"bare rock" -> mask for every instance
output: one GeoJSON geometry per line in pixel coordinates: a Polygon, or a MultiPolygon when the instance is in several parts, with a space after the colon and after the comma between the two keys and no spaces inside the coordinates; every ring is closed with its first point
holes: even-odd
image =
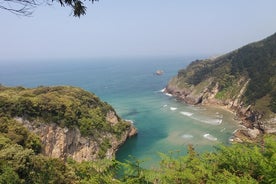
{"type": "Polygon", "coordinates": [[[260,133],[260,130],[256,128],[252,128],[254,129],[247,129],[247,135],[252,139],[253,139],[257,138],[260,133]]]}
{"type": "MultiPolygon", "coordinates": [[[[17,121],[21,123],[27,128],[31,131],[40,136],[42,144],[42,154],[54,158],[60,158],[65,160],[69,157],[73,159],[78,162],[85,161],[95,160],[99,159],[99,153],[101,149],[101,145],[105,139],[109,140],[111,146],[107,149],[104,157],[110,159],[114,158],[115,154],[119,147],[125,142],[127,138],[133,136],[137,134],[137,130],[132,124],[128,130],[127,130],[119,137],[111,133],[105,132],[100,137],[94,138],[96,137],[89,136],[83,137],[80,132],[78,128],[63,128],[54,123],[44,123],[32,122],[25,120],[21,118],[16,118],[17,121]]],[[[115,113],[110,112],[107,117],[107,120],[111,123],[117,123],[119,119],[115,118],[115,113]]]]}
{"type": "Polygon", "coordinates": [[[131,125],[130,130],[128,134],[128,136],[129,138],[137,135],[138,133],[137,129],[133,126],[132,127],[131,125]]]}
{"type": "Polygon", "coordinates": [[[106,116],[106,118],[107,122],[108,122],[114,125],[118,123],[119,122],[117,117],[114,111],[109,111],[106,116]]]}

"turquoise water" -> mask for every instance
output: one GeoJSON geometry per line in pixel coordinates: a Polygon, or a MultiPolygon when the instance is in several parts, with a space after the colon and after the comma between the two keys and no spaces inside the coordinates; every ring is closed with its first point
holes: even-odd
{"type": "Polygon", "coordinates": [[[40,85],[69,85],[81,87],[96,94],[103,100],[111,104],[116,110],[119,115],[125,119],[132,120],[139,131],[138,136],[128,140],[119,150],[116,156],[117,160],[124,161],[130,155],[144,161],[143,167],[151,167],[157,165],[159,159],[158,152],[166,153],[177,150],[185,154],[187,145],[192,143],[197,151],[201,152],[209,150],[213,150],[213,146],[219,143],[227,144],[228,140],[232,133],[237,127],[237,123],[233,119],[233,115],[227,111],[222,110],[214,107],[192,106],[176,101],[176,99],[160,92],[166,85],[168,81],[172,76],[176,75],[178,70],[185,67],[191,60],[197,58],[163,58],[139,59],[101,59],[61,61],[5,62],[0,62],[0,83],[9,86],[15,86],[36,87],[40,85]],[[159,69],[164,70],[164,74],[160,76],[154,75],[154,72],[159,69]]]}

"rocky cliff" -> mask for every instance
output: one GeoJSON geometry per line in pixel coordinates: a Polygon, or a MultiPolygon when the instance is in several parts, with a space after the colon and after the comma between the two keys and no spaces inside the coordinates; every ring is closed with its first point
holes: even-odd
{"type": "Polygon", "coordinates": [[[78,88],[65,86],[51,87],[42,87],[30,89],[21,87],[11,88],[1,86],[0,91],[0,115],[13,118],[18,122],[22,124],[30,131],[36,134],[40,137],[42,145],[41,153],[47,156],[64,159],[71,158],[79,162],[104,158],[114,158],[115,153],[120,146],[130,137],[136,135],[137,131],[131,123],[120,118],[112,107],[106,103],[101,101],[95,95],[78,88]]]}
{"type": "Polygon", "coordinates": [[[265,39],[245,46],[232,52],[216,58],[201,60],[197,60],[193,62],[186,68],[179,71],[177,76],[171,79],[166,88],[165,92],[170,93],[188,104],[215,104],[224,106],[236,113],[237,117],[241,119],[243,127],[235,133],[239,137],[236,141],[241,141],[248,138],[255,139],[259,133],[276,133],[276,58],[276,34],[265,39]]]}
{"type": "Polygon", "coordinates": [[[16,121],[23,124],[27,129],[36,134],[40,137],[42,145],[41,153],[46,156],[54,158],[60,158],[66,160],[67,158],[71,158],[79,162],[84,161],[97,160],[100,158],[106,158],[110,159],[114,158],[115,154],[118,149],[128,138],[133,136],[137,134],[136,128],[132,125],[118,137],[111,133],[107,132],[100,137],[86,136],[87,137],[82,136],[80,130],[77,128],[69,128],[65,127],[63,128],[54,123],[43,124],[35,122],[31,122],[17,117],[16,121]]]}

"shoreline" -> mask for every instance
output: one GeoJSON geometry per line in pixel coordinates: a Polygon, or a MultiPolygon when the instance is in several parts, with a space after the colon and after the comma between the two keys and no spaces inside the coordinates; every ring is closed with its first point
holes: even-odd
{"type": "Polygon", "coordinates": [[[208,107],[213,107],[227,111],[234,115],[234,116],[238,118],[236,115],[236,112],[231,109],[228,107],[227,106],[218,104],[207,103],[205,104],[200,104],[200,105],[208,107]]]}
{"type": "Polygon", "coordinates": [[[163,92],[164,95],[171,94],[169,95],[175,98],[180,102],[183,103],[190,105],[205,107],[208,107],[220,109],[228,112],[232,114],[233,116],[233,120],[235,120],[236,121],[238,126],[237,129],[232,132],[232,136],[228,139],[230,143],[243,142],[253,142],[257,140],[260,135],[264,134],[264,132],[262,129],[252,126],[246,119],[246,114],[241,114],[242,110],[243,109],[237,109],[231,108],[226,105],[221,104],[208,101],[202,102],[197,104],[193,104],[189,103],[183,98],[182,98],[176,94],[170,93],[166,88],[163,92]]]}

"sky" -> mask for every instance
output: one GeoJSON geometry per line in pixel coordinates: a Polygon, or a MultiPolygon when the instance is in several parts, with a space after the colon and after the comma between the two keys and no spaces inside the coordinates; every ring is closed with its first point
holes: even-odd
{"type": "Polygon", "coordinates": [[[210,56],[217,56],[231,51],[249,43],[260,40],[276,32],[276,0],[270,0],[155,0],[100,0],[93,4],[87,2],[87,14],[79,19],[72,16],[70,8],[62,7],[57,3],[51,6],[43,5],[38,7],[31,17],[25,17],[17,16],[6,11],[0,10],[1,33],[0,50],[0,63],[12,60],[63,59],[111,58],[120,57],[174,57],[203,55],[210,56]]]}

